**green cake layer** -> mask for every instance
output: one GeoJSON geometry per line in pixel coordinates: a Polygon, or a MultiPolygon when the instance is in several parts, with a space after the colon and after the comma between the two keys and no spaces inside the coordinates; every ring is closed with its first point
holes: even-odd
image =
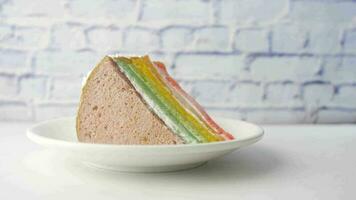
{"type": "Polygon", "coordinates": [[[187,110],[182,103],[177,100],[161,79],[160,75],[153,66],[148,57],[135,57],[131,58],[119,57],[113,58],[117,63],[121,71],[127,76],[134,86],[141,94],[141,95],[147,102],[155,112],[166,124],[173,132],[177,134],[187,143],[199,143],[219,141],[224,140],[221,136],[217,135],[211,128],[207,127],[205,123],[197,116],[187,110]]]}
{"type": "Polygon", "coordinates": [[[159,97],[164,102],[172,109],[174,113],[190,132],[201,137],[205,139],[209,142],[218,141],[222,140],[222,138],[218,136],[211,130],[201,121],[192,113],[187,109],[186,109],[184,104],[178,100],[176,98],[162,80],[158,72],[153,65],[148,56],[140,58],[132,58],[133,63],[136,68],[146,79],[148,83],[159,97]]]}
{"type": "Polygon", "coordinates": [[[114,58],[120,70],[124,73],[134,86],[141,94],[141,96],[145,99],[148,104],[152,104],[151,107],[155,112],[166,124],[173,132],[177,134],[187,143],[200,143],[205,141],[203,139],[199,139],[189,132],[178,120],[169,110],[164,103],[159,100],[157,96],[151,90],[147,84],[145,84],[143,77],[135,71],[132,63],[129,59],[122,57],[114,58]],[[155,106],[152,105],[155,104],[155,106]]]}

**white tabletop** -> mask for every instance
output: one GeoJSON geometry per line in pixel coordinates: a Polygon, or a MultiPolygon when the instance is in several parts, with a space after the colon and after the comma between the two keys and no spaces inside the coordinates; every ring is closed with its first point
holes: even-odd
{"type": "Polygon", "coordinates": [[[324,200],[333,199],[356,199],[356,125],[292,126],[264,126],[266,133],[264,138],[258,143],[211,162],[201,167],[191,170],[171,173],[153,174],[136,174],[101,171],[83,166],[79,163],[69,161],[59,154],[44,149],[28,140],[25,136],[25,130],[30,124],[16,123],[0,123],[0,199],[61,199],[143,199],[224,199],[247,199],[251,200],[260,199],[320,199],[324,200]]]}

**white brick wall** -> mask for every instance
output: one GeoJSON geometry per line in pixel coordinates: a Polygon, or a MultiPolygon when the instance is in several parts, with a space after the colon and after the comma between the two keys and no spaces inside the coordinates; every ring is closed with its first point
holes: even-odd
{"type": "Polygon", "coordinates": [[[54,25],[52,28],[51,38],[49,48],[53,49],[70,50],[77,50],[82,49],[86,47],[86,42],[84,34],[83,27],[79,24],[75,24],[65,23],[67,24],[62,24],[54,25]]]}
{"type": "Polygon", "coordinates": [[[289,80],[297,82],[305,80],[310,80],[315,78],[319,69],[319,59],[315,57],[291,56],[264,56],[262,57],[256,57],[254,61],[251,63],[250,68],[253,79],[264,81],[287,81],[289,80]]]}
{"type": "Polygon", "coordinates": [[[95,27],[88,30],[87,33],[88,40],[88,44],[91,49],[95,49],[104,53],[107,52],[114,51],[122,48],[122,30],[112,27],[95,27]]]}
{"type": "Polygon", "coordinates": [[[252,29],[248,30],[242,30],[238,31],[235,37],[234,42],[234,49],[244,52],[268,52],[269,50],[268,32],[264,30],[256,29],[252,29]],[[253,41],[255,42],[250,42],[253,41]]]}
{"type": "Polygon", "coordinates": [[[143,53],[146,51],[151,51],[158,50],[160,45],[159,38],[158,34],[153,30],[152,30],[145,28],[138,27],[134,28],[128,28],[125,33],[124,38],[124,44],[122,48],[123,50],[128,51],[143,53]]]}
{"type": "Polygon", "coordinates": [[[230,117],[265,123],[356,123],[356,2],[352,0],[269,0],[175,0],[99,0],[95,1],[77,0],[60,0],[56,1],[42,0],[27,1],[23,0],[0,1],[0,120],[15,120],[38,121],[56,117],[74,115],[77,105],[83,76],[106,54],[118,53],[125,54],[138,54],[149,53],[154,58],[165,62],[173,76],[211,112],[230,117]]]}
{"type": "Polygon", "coordinates": [[[161,31],[161,35],[162,47],[165,51],[180,51],[189,49],[192,43],[193,39],[192,29],[188,27],[172,26],[174,27],[169,27],[161,31]]]}
{"type": "Polygon", "coordinates": [[[176,0],[168,0],[164,1],[158,0],[142,0],[142,10],[140,10],[140,20],[144,22],[164,22],[169,24],[172,23],[199,23],[204,24],[209,22],[211,18],[211,7],[209,1],[195,0],[186,1],[176,0]]]}

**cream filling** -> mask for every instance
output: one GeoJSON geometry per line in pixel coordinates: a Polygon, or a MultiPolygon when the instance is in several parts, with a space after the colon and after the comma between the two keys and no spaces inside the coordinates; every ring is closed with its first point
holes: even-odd
{"type": "Polygon", "coordinates": [[[86,77],[85,75],[82,79],[82,89],[86,84],[88,79],[93,70],[91,70],[87,72],[86,77]]]}

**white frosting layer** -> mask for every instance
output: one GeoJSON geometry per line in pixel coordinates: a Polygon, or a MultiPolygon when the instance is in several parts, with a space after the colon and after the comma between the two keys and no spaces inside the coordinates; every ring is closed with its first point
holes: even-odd
{"type": "Polygon", "coordinates": [[[88,79],[90,75],[93,70],[90,70],[86,75],[86,76],[82,78],[82,87],[84,87],[87,82],[88,79]]]}

